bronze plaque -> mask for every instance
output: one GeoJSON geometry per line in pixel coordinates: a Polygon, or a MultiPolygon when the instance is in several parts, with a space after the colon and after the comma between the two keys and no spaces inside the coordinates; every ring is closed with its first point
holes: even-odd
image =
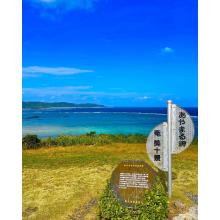
{"type": "Polygon", "coordinates": [[[143,161],[137,160],[128,160],[126,161],[122,161],[115,169],[112,174],[111,181],[111,186],[114,193],[117,198],[121,203],[123,205],[128,206],[132,206],[140,204],[143,200],[144,195],[145,191],[150,189],[152,186],[155,180],[157,173],[147,164],[143,161]]]}

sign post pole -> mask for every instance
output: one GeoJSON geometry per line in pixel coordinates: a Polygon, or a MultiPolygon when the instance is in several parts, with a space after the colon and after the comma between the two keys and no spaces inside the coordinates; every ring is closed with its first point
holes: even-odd
{"type": "Polygon", "coordinates": [[[172,160],[171,156],[172,152],[172,101],[170,100],[168,100],[168,110],[167,114],[168,118],[168,194],[170,198],[172,194],[172,160]]]}

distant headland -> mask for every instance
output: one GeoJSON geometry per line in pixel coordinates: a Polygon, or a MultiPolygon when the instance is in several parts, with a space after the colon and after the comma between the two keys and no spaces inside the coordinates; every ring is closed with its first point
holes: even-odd
{"type": "Polygon", "coordinates": [[[25,109],[29,108],[33,109],[48,108],[52,108],[69,107],[78,107],[82,108],[95,107],[105,107],[104,105],[89,103],[78,104],[74,103],[64,102],[43,102],[23,101],[22,104],[22,108],[25,109]]]}

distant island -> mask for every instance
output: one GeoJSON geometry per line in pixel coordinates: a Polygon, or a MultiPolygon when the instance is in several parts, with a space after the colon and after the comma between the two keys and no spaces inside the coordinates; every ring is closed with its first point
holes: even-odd
{"type": "Polygon", "coordinates": [[[81,108],[86,107],[84,108],[89,107],[106,107],[103,105],[96,104],[90,103],[78,104],[74,103],[62,102],[33,102],[26,101],[22,102],[22,108],[25,109],[29,108],[33,109],[46,108],[51,108],[68,107],[83,107],[81,108]]]}

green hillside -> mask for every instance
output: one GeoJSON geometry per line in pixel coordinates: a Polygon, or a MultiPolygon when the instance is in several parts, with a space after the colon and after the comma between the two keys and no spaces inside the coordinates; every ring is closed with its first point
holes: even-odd
{"type": "Polygon", "coordinates": [[[36,109],[41,108],[46,108],[63,107],[103,107],[105,106],[91,103],[78,104],[74,103],[62,102],[22,102],[22,108],[32,108],[36,109]]]}

